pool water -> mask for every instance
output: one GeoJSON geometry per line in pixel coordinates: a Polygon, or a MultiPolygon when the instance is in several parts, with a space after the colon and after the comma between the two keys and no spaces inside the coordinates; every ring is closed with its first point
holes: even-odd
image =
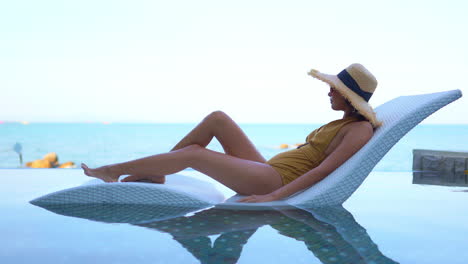
{"type": "MultiPolygon", "coordinates": [[[[293,210],[242,211],[219,209],[215,207],[207,208],[181,216],[171,216],[168,210],[149,205],[83,204],[67,204],[55,207],[43,208],[30,204],[30,200],[48,193],[80,185],[90,180],[78,170],[53,169],[1,169],[0,174],[0,233],[0,263],[244,263],[461,263],[468,263],[468,183],[466,175],[458,176],[457,184],[433,185],[451,177],[440,177],[439,182],[431,178],[430,185],[413,172],[372,172],[359,189],[342,206],[322,208],[300,208],[293,210]]],[[[209,180],[206,176],[194,171],[184,171],[187,175],[209,180]]],[[[219,184],[219,188],[228,197],[234,193],[219,184]]]]}

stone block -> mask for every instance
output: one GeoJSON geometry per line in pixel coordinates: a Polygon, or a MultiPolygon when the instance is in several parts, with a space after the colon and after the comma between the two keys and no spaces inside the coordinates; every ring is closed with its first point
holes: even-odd
{"type": "Polygon", "coordinates": [[[422,184],[449,185],[447,186],[468,186],[468,173],[466,173],[468,169],[468,153],[464,152],[434,151],[436,150],[423,150],[415,149],[413,152],[413,183],[422,184]]]}
{"type": "Polygon", "coordinates": [[[436,171],[448,173],[448,172],[457,173],[464,173],[464,171],[468,169],[468,152],[455,152],[443,151],[427,150],[413,149],[413,171],[436,171]]]}

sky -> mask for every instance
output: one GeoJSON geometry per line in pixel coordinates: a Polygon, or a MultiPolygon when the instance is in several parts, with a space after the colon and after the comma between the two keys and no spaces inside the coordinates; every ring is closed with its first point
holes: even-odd
{"type": "Polygon", "coordinates": [[[394,0],[316,1],[211,0],[131,1],[106,0],[56,1],[15,0],[0,2],[0,121],[59,122],[109,122],[196,123],[212,111],[223,110],[239,123],[324,123],[342,117],[342,112],[331,111],[326,84],[306,75],[311,68],[327,73],[336,74],[352,63],[361,63],[375,75],[379,84],[369,104],[375,107],[398,96],[461,89],[465,96],[431,116],[423,122],[429,124],[468,124],[468,110],[466,98],[468,67],[468,1],[431,1],[394,0]]]}

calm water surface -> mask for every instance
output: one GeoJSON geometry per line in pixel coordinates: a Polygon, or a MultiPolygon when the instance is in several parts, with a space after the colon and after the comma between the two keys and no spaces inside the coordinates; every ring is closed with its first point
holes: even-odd
{"type": "MultiPolygon", "coordinates": [[[[89,180],[79,170],[53,169],[16,169],[10,170],[2,169],[0,173],[0,208],[2,216],[0,220],[0,263],[213,263],[467,263],[468,255],[466,249],[468,229],[468,185],[461,182],[456,186],[423,185],[424,179],[409,172],[373,172],[344,206],[314,209],[255,211],[242,211],[224,210],[213,207],[179,216],[171,215],[172,209],[153,206],[85,204],[72,204],[43,208],[29,204],[30,200],[51,192],[83,184],[89,180]]],[[[201,178],[206,177],[193,171],[186,171],[188,175],[201,178]]],[[[233,193],[225,190],[227,196],[233,193]]]]}

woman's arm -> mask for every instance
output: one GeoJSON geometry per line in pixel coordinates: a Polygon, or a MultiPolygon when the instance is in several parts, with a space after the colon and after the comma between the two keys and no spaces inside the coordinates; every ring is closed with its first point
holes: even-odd
{"type": "Polygon", "coordinates": [[[322,180],[340,166],[353,155],[369,141],[373,134],[372,126],[367,122],[361,122],[352,125],[348,131],[344,136],[342,141],[332,153],[328,155],[320,165],[304,174],[290,183],[282,187],[267,195],[253,195],[239,200],[239,202],[264,202],[282,199],[311,186],[322,180]]]}

